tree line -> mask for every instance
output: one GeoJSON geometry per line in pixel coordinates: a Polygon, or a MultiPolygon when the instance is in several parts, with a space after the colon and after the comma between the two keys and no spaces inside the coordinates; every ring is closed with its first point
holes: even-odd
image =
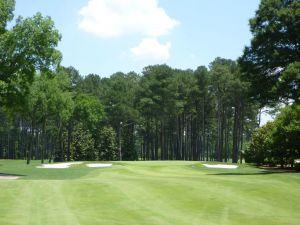
{"type": "Polygon", "coordinates": [[[11,106],[1,107],[1,148],[0,153],[3,158],[18,158],[35,159],[47,159],[59,161],[72,160],[117,160],[121,158],[125,160],[173,160],[214,160],[225,161],[232,159],[237,163],[239,151],[249,139],[252,130],[256,125],[256,116],[257,108],[247,101],[246,94],[247,84],[241,81],[238,65],[234,61],[218,58],[211,64],[209,69],[203,66],[194,71],[174,69],[166,65],[155,65],[146,67],[140,75],[133,72],[126,74],[119,72],[107,78],[102,78],[98,75],[92,74],[82,77],[74,67],[59,67],[55,72],[35,74],[33,82],[21,108],[11,106]]]}
{"type": "MultiPolygon", "coordinates": [[[[60,67],[61,54],[56,48],[61,37],[50,17],[44,17],[39,13],[30,18],[18,18],[11,29],[7,29],[7,23],[13,19],[14,0],[3,0],[0,5],[0,81],[0,158],[11,159],[26,159],[28,164],[33,159],[61,161],[78,160],[210,160],[237,162],[245,154],[247,161],[258,162],[256,157],[257,147],[254,148],[255,134],[252,139],[253,132],[259,125],[259,115],[263,107],[276,105],[281,102],[293,106],[282,114],[294,113],[298,115],[299,111],[295,111],[299,102],[299,39],[297,22],[300,18],[299,11],[300,5],[299,1],[283,0],[262,1],[254,18],[250,20],[250,26],[253,37],[250,47],[246,47],[242,56],[236,61],[217,57],[208,67],[200,66],[195,70],[184,70],[172,68],[167,65],[152,65],[145,67],[140,74],[134,72],[126,73],[118,72],[105,79],[95,73],[83,76],[73,67],[60,67]]],[[[273,122],[278,125],[270,137],[280,140],[286,135],[283,122],[273,122]]],[[[299,138],[299,117],[296,116],[292,125],[294,138],[299,138]]],[[[293,157],[284,161],[285,164],[299,156],[299,146],[293,146],[293,157]]],[[[279,163],[289,152],[291,147],[281,147],[279,163]]],[[[273,147],[282,143],[274,141],[273,147]]]]}

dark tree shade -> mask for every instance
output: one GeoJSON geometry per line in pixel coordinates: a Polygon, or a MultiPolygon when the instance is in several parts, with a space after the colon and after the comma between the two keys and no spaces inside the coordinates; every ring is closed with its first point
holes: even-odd
{"type": "Polygon", "coordinates": [[[252,95],[256,98],[260,100],[263,104],[267,103],[271,99],[275,99],[282,96],[278,92],[276,87],[277,83],[280,79],[282,72],[286,69],[289,64],[300,60],[300,0],[262,0],[254,18],[250,19],[250,27],[253,37],[250,47],[246,47],[242,56],[239,60],[245,73],[244,78],[252,82],[252,95]]]}

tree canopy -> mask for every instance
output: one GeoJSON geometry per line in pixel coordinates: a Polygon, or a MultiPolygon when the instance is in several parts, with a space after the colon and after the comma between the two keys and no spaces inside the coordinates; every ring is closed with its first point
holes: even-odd
{"type": "Polygon", "coordinates": [[[50,17],[44,17],[39,13],[30,18],[26,18],[18,17],[15,22],[15,25],[9,30],[6,29],[7,23],[13,19],[13,13],[15,1],[9,0],[5,0],[0,3],[0,65],[0,85],[1,89],[0,94],[0,103],[12,105],[12,104],[19,105],[24,99],[23,97],[28,94],[29,86],[33,81],[35,73],[39,71],[45,73],[54,69],[59,65],[61,58],[61,54],[56,48],[61,36],[54,26],[54,24],[50,17]]]}
{"type": "Polygon", "coordinates": [[[297,0],[262,0],[254,18],[250,19],[250,29],[253,35],[251,42],[251,46],[245,48],[244,53],[239,60],[245,73],[244,78],[251,82],[252,92],[252,96],[259,100],[263,105],[279,98],[290,98],[295,101],[299,101],[299,96],[295,95],[293,90],[299,87],[299,78],[296,76],[289,76],[289,82],[281,82],[286,80],[284,70],[291,69],[292,63],[300,62],[300,2],[297,0]]]}
{"type": "Polygon", "coordinates": [[[299,157],[299,123],[300,43],[299,38],[300,2],[295,0],[262,0],[254,18],[249,21],[253,38],[250,46],[245,48],[244,53],[237,61],[218,57],[207,66],[200,66],[195,70],[173,68],[165,64],[146,66],[140,74],[133,72],[126,73],[118,72],[104,78],[97,74],[82,75],[74,66],[64,67],[60,65],[61,54],[56,48],[61,37],[50,17],[44,17],[39,13],[29,18],[17,17],[11,29],[7,29],[8,22],[12,21],[15,2],[11,0],[2,0],[0,6],[0,158],[18,158],[27,159],[27,164],[32,159],[55,161],[88,160],[213,160],[237,163],[245,151],[246,160],[250,162],[289,165],[293,165],[293,160],[299,157]],[[284,99],[288,106],[280,112],[274,122],[258,128],[258,116],[262,107],[271,103],[277,103],[284,99]]]}
{"type": "Polygon", "coordinates": [[[273,165],[280,164],[282,167],[289,164],[292,165],[294,164],[294,160],[300,158],[300,147],[299,143],[300,131],[300,104],[294,104],[284,108],[274,121],[268,123],[262,127],[258,128],[253,134],[252,139],[250,143],[249,149],[246,153],[246,162],[254,162],[258,164],[269,164],[273,165]]]}

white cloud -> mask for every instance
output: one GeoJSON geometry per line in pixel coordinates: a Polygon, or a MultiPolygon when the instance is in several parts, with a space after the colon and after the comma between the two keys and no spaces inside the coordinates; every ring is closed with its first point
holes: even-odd
{"type": "Polygon", "coordinates": [[[130,49],[131,54],[135,58],[147,60],[153,60],[151,59],[158,60],[166,60],[170,57],[170,53],[171,43],[169,42],[162,44],[159,43],[156,38],[144,38],[139,45],[130,49]]]}
{"type": "Polygon", "coordinates": [[[81,16],[79,24],[79,28],[87,32],[89,32],[101,37],[107,38],[112,37],[119,37],[125,35],[136,35],[136,34],[148,37],[157,37],[168,34],[179,22],[174,19],[170,18],[167,14],[164,9],[158,6],[158,0],[89,0],[87,5],[80,9],[79,14],[81,16]]]}

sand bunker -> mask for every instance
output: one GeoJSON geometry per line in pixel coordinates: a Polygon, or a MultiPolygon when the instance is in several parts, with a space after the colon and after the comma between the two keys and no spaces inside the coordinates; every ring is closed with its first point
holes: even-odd
{"type": "Polygon", "coordinates": [[[206,167],[211,168],[218,168],[231,169],[235,169],[239,167],[237,165],[233,165],[219,164],[213,164],[215,165],[209,164],[202,164],[206,167]]]}
{"type": "Polygon", "coordinates": [[[68,162],[66,163],[49,164],[44,164],[41,166],[37,166],[37,168],[41,168],[54,169],[63,169],[68,168],[72,165],[81,164],[84,162],[68,162]]]}
{"type": "Polygon", "coordinates": [[[104,164],[100,163],[97,163],[93,164],[85,164],[89,167],[94,168],[103,168],[110,167],[113,165],[111,164],[104,164]]]}
{"type": "MultiPolygon", "coordinates": [[[[82,162],[68,162],[66,163],[47,164],[44,164],[40,166],[37,166],[37,168],[50,169],[63,169],[68,168],[73,165],[80,164],[84,163],[82,162]]],[[[89,167],[94,168],[101,168],[110,167],[113,165],[111,164],[95,163],[93,164],[85,164],[89,167]]]]}
{"type": "Polygon", "coordinates": [[[19,178],[18,176],[4,175],[0,175],[0,180],[15,180],[19,178]]]}

